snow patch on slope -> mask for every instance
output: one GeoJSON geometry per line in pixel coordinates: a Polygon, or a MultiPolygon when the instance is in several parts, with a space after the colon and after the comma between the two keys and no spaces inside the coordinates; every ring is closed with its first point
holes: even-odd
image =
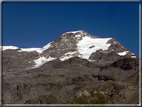
{"type": "Polygon", "coordinates": [[[64,61],[68,59],[74,57],[71,55],[69,56],[64,56],[59,59],[62,61],[64,61]]]}
{"type": "Polygon", "coordinates": [[[62,61],[64,61],[70,58],[74,57],[77,52],[77,51],[73,52],[69,52],[65,53],[66,54],[59,59],[62,61]]]}
{"type": "Polygon", "coordinates": [[[76,38],[81,37],[81,35],[77,35],[74,37],[78,37],[76,38]]]}
{"type": "Polygon", "coordinates": [[[82,30],[77,30],[79,31],[75,31],[65,32],[68,33],[73,33],[82,32],[82,30]]]}
{"type": "Polygon", "coordinates": [[[131,58],[138,58],[135,56],[131,56],[131,58]]]}
{"type": "Polygon", "coordinates": [[[42,51],[42,48],[20,48],[22,49],[17,52],[25,52],[23,51],[30,52],[35,51],[39,53],[43,52],[42,51]]]}
{"type": "Polygon", "coordinates": [[[68,52],[64,54],[66,55],[71,55],[76,53],[76,51],[74,52],[68,52]]]}
{"type": "Polygon", "coordinates": [[[51,47],[51,43],[54,43],[52,42],[48,43],[48,44],[44,46],[42,50],[45,50],[50,48],[51,47]]]}
{"type": "Polygon", "coordinates": [[[121,52],[117,53],[118,55],[122,56],[126,55],[129,51],[123,51],[125,52],[121,52]]]}
{"type": "Polygon", "coordinates": [[[45,50],[51,47],[51,43],[53,42],[51,42],[49,43],[42,48],[20,48],[22,49],[17,52],[25,52],[23,51],[27,52],[30,52],[35,51],[39,53],[41,53],[45,50]]]}
{"type": "Polygon", "coordinates": [[[56,59],[56,58],[51,57],[47,58],[43,57],[41,57],[33,61],[37,64],[32,68],[37,68],[41,66],[45,63],[56,59]]]}
{"type": "Polygon", "coordinates": [[[90,55],[94,52],[95,52],[100,49],[105,50],[109,49],[107,48],[112,44],[109,44],[106,42],[112,38],[97,38],[83,37],[81,41],[79,41],[78,45],[77,43],[78,48],[77,46],[79,53],[82,54],[78,56],[85,59],[89,59],[90,55]],[[95,47],[89,48],[89,47],[93,45],[95,47]]]}
{"type": "Polygon", "coordinates": [[[1,47],[3,51],[4,51],[8,49],[20,49],[18,47],[14,46],[3,46],[1,47]]]}

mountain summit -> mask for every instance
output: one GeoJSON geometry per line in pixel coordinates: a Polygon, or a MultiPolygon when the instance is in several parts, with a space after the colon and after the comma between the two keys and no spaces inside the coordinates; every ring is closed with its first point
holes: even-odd
{"type": "Polygon", "coordinates": [[[31,104],[59,104],[57,103],[74,104],[112,104],[116,103],[119,104],[138,103],[138,83],[139,78],[138,57],[133,53],[129,50],[122,46],[116,39],[112,38],[100,38],[96,36],[93,36],[86,32],[81,30],[75,31],[63,33],[61,36],[54,41],[49,43],[42,48],[19,48],[15,46],[3,46],[3,57],[2,55],[3,61],[3,103],[6,104],[17,103],[24,104],[22,103],[31,104]]]}

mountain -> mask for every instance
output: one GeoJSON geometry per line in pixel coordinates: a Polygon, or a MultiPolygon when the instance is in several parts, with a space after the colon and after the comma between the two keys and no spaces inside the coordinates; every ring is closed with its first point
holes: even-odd
{"type": "Polygon", "coordinates": [[[133,104],[137,104],[139,101],[139,58],[133,53],[129,50],[122,46],[116,39],[112,38],[100,38],[96,36],[93,36],[84,31],[80,30],[80,31],[67,32],[63,34],[58,38],[54,41],[49,43],[42,48],[19,48],[15,46],[3,46],[2,57],[3,81],[3,103],[6,104],[133,104]]]}

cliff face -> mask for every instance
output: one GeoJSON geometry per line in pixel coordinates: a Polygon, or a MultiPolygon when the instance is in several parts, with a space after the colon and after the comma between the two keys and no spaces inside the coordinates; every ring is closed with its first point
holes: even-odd
{"type": "Polygon", "coordinates": [[[93,36],[83,31],[78,31],[74,32],[69,32],[65,33],[55,40],[55,41],[48,44],[41,49],[37,48],[23,49],[18,48],[10,49],[3,47],[2,57],[3,77],[3,103],[6,104],[137,104],[139,101],[139,60],[137,56],[129,50],[124,47],[118,42],[113,38],[109,38],[105,39],[93,36]]]}

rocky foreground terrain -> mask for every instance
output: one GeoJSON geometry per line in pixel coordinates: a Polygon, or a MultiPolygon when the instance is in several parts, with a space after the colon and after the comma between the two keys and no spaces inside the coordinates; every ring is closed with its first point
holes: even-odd
{"type": "Polygon", "coordinates": [[[3,46],[2,56],[3,84],[2,83],[3,93],[2,100],[3,104],[139,104],[139,58],[133,53],[129,50],[122,46],[116,39],[112,38],[101,38],[91,35],[86,32],[82,31],[77,31],[75,32],[67,32],[63,34],[58,38],[54,41],[48,44],[42,48],[37,48],[21,49],[17,47],[13,46],[3,46]]]}

